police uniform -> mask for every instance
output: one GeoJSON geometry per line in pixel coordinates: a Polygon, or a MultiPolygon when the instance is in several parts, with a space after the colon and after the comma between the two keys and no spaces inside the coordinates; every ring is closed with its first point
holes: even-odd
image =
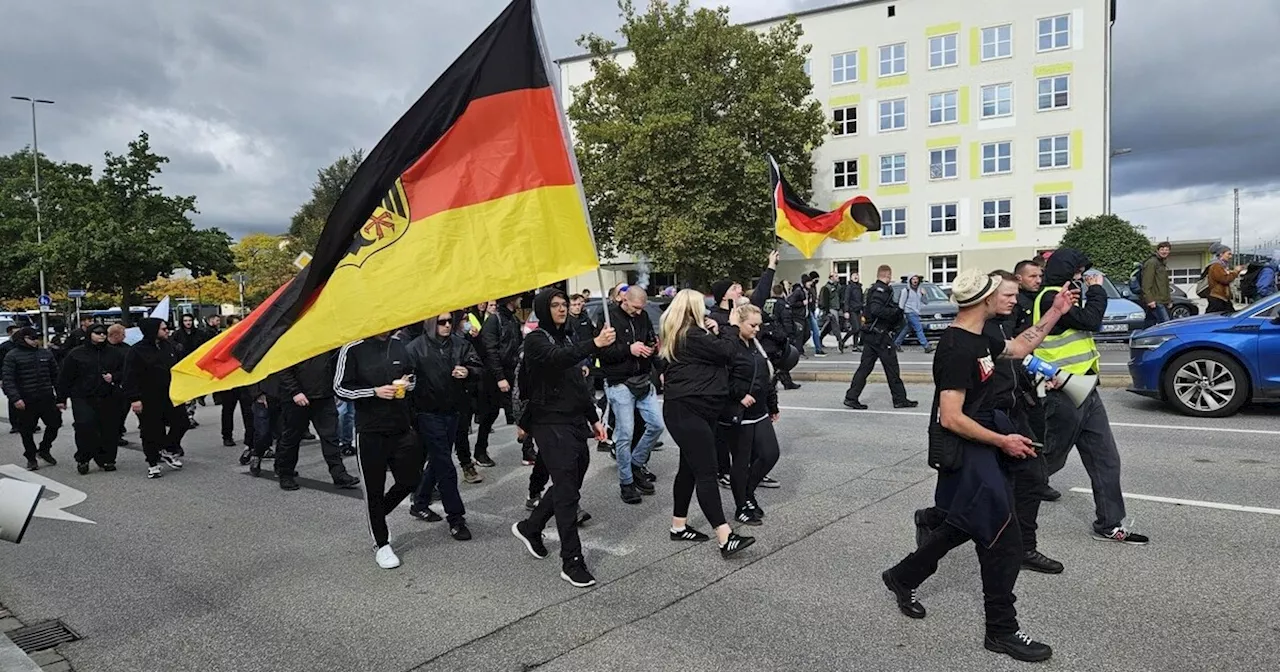
{"type": "Polygon", "coordinates": [[[885,282],[878,280],[869,288],[863,314],[865,323],[862,329],[863,350],[860,364],[845,395],[844,405],[855,408],[865,408],[858,399],[877,360],[882,364],[895,407],[912,407],[917,403],[907,399],[905,387],[901,379],[896,349],[893,342],[893,336],[903,316],[902,310],[893,299],[893,291],[885,282]]]}

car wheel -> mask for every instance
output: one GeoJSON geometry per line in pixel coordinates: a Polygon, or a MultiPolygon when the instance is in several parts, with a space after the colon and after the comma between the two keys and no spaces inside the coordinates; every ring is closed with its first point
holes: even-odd
{"type": "Polygon", "coordinates": [[[1232,357],[1215,351],[1203,350],[1187,353],[1177,358],[1166,370],[1163,377],[1163,385],[1166,399],[1181,413],[1195,417],[1225,417],[1235,414],[1249,398],[1249,379],[1243,367],[1232,357]]]}
{"type": "Polygon", "coordinates": [[[1172,307],[1170,311],[1170,316],[1174,319],[1179,319],[1189,317],[1193,314],[1188,306],[1179,304],[1172,307]]]}

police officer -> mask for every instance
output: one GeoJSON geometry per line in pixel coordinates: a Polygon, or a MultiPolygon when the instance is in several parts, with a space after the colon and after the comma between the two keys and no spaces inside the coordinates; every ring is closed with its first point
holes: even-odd
{"type": "Polygon", "coordinates": [[[887,265],[880,265],[877,271],[877,280],[866,292],[867,297],[863,315],[865,323],[862,329],[863,348],[860,365],[852,380],[843,402],[844,406],[852,409],[863,410],[869,408],[858,399],[877,360],[881,362],[892,395],[894,408],[910,408],[918,406],[918,402],[907,398],[905,387],[902,381],[893,337],[903,317],[903,311],[893,299],[893,292],[889,284],[892,279],[892,268],[887,265]]]}

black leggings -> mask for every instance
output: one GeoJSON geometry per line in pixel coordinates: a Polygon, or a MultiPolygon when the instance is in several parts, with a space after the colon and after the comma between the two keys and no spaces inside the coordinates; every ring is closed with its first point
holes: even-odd
{"type": "Polygon", "coordinates": [[[731,427],[721,427],[727,431],[728,440],[733,450],[731,481],[734,498],[737,507],[742,508],[748,500],[754,500],[756,489],[761,481],[777,463],[780,455],[780,449],[772,421],[766,418],[758,422],[731,427]]]}
{"type": "Polygon", "coordinates": [[[710,525],[717,527],[726,523],[723,511],[717,481],[716,431],[716,410],[702,410],[681,398],[666,400],[663,407],[663,415],[667,430],[680,449],[680,462],[673,486],[673,517],[686,518],[695,488],[704,515],[710,525]]]}

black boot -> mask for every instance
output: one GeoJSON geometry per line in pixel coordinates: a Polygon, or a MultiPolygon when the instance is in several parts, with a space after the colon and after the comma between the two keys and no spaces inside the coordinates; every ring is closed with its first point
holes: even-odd
{"type": "Polygon", "coordinates": [[[1049,645],[1035,641],[1020,630],[1014,633],[999,636],[987,635],[984,640],[984,647],[988,650],[999,653],[1003,653],[1017,660],[1027,662],[1039,662],[1048,660],[1052,655],[1052,650],[1049,645]]]}
{"type": "Polygon", "coordinates": [[[895,596],[898,607],[903,614],[914,619],[923,619],[926,615],[925,607],[916,599],[916,590],[905,588],[896,578],[892,576],[891,571],[887,570],[882,573],[882,580],[886,586],[895,596]]]}
{"type": "Polygon", "coordinates": [[[1052,559],[1035,550],[1031,550],[1024,553],[1021,563],[1021,568],[1046,574],[1061,574],[1064,570],[1064,565],[1060,562],[1052,559]]]}

